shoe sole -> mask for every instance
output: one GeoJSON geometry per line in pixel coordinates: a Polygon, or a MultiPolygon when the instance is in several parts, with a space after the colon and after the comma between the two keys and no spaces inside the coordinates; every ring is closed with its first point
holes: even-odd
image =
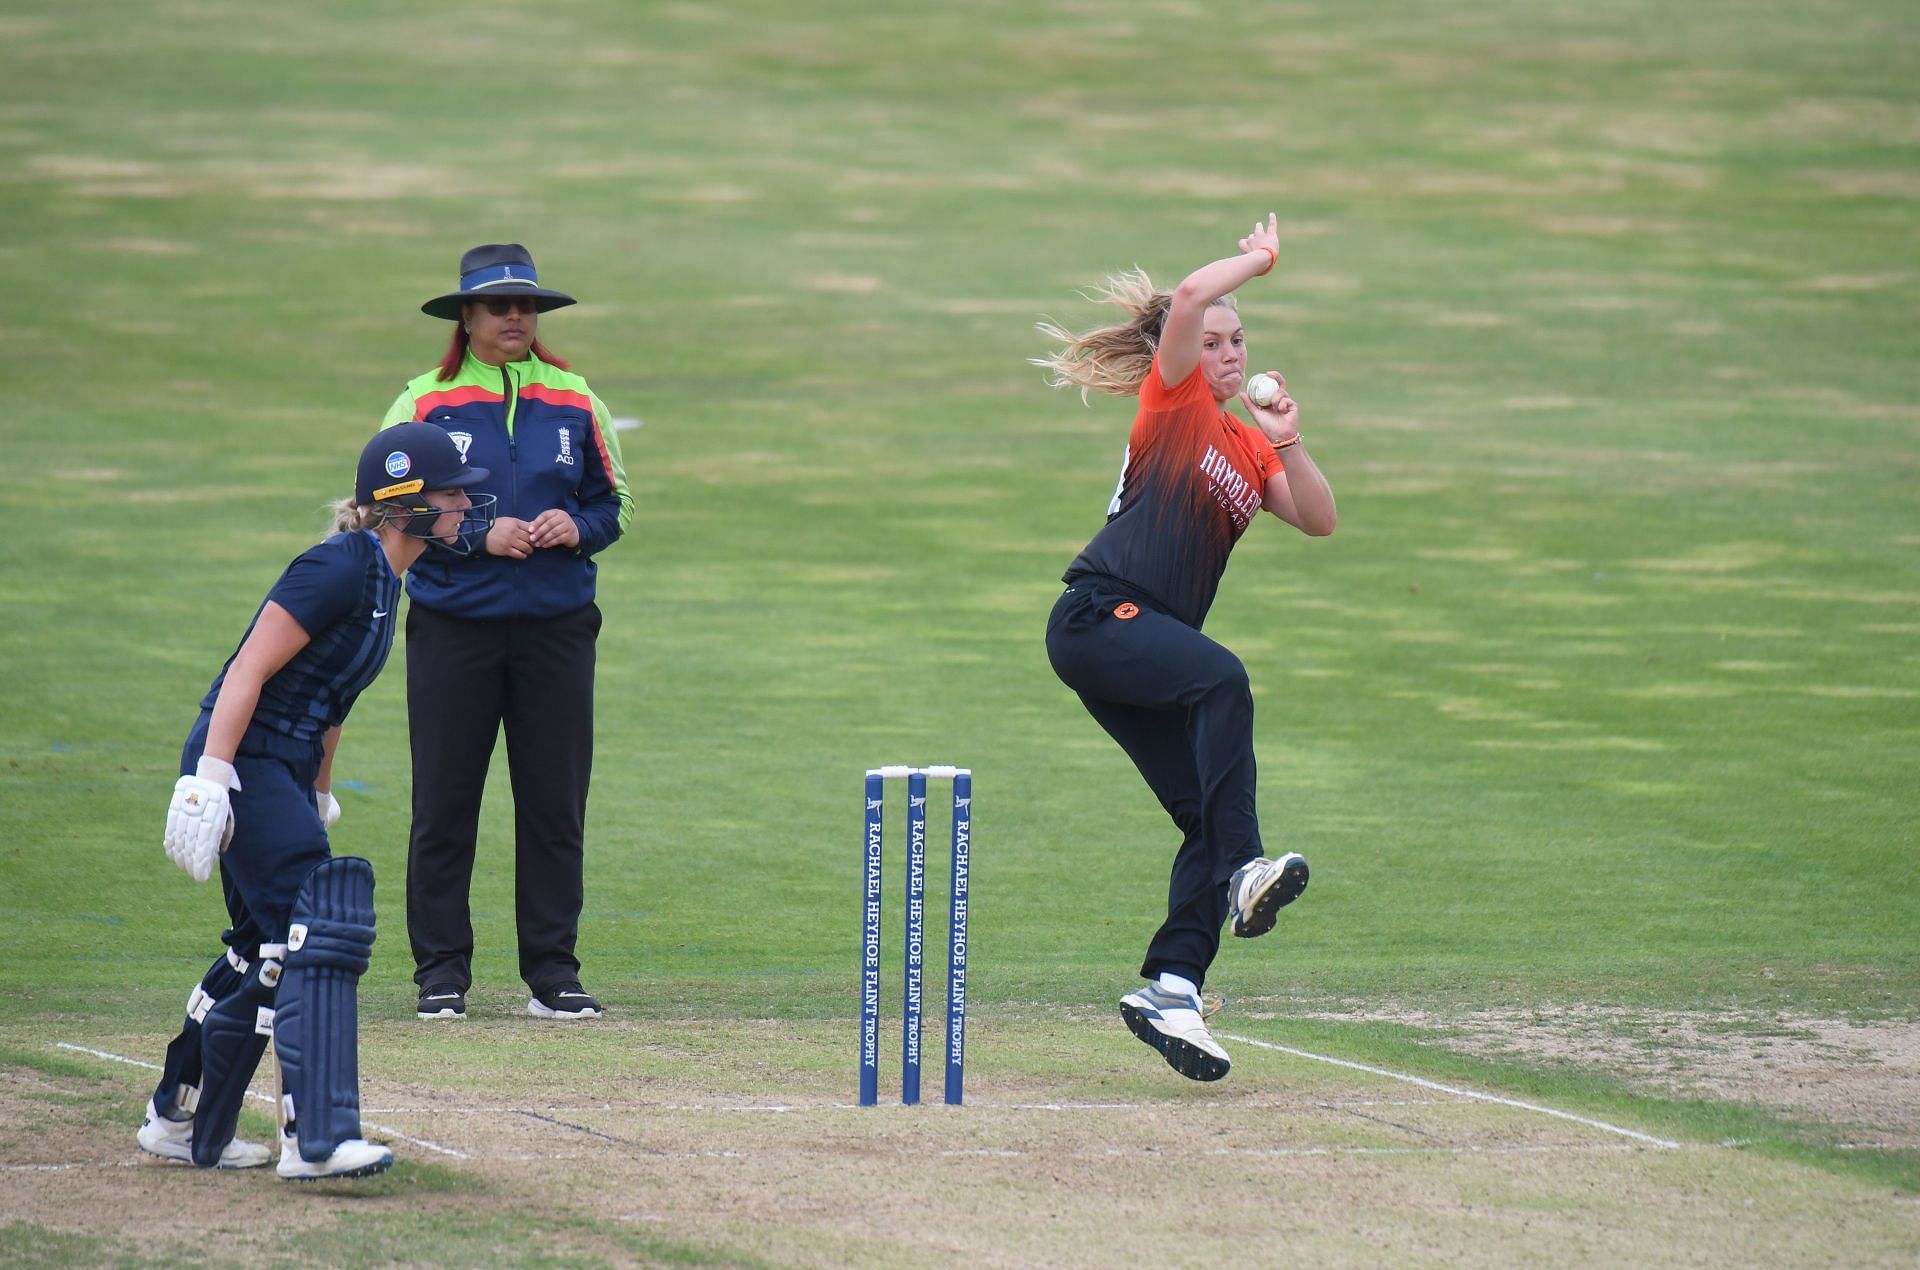
{"type": "Polygon", "coordinates": [[[1203,1082],[1217,1081],[1229,1073],[1230,1062],[1175,1037],[1169,1036],[1159,1031],[1144,1012],[1123,1000],[1120,1008],[1125,1022],[1135,1036],[1155,1049],[1176,1072],[1192,1080],[1203,1082]]]}
{"type": "MultiPolygon", "coordinates": [[[[183,1164],[191,1167],[195,1166],[189,1146],[184,1154],[176,1154],[156,1148],[136,1138],[136,1146],[144,1153],[171,1163],[183,1164]]],[[[211,1167],[220,1170],[235,1171],[259,1167],[271,1162],[271,1153],[246,1163],[234,1163],[220,1162],[211,1167]]]]}
{"type": "MultiPolygon", "coordinates": [[[[154,1149],[143,1144],[138,1144],[140,1150],[144,1153],[167,1162],[196,1167],[190,1154],[184,1156],[176,1155],[154,1149]]],[[[210,1166],[216,1170],[237,1171],[261,1167],[271,1162],[271,1154],[262,1158],[244,1163],[230,1163],[223,1161],[210,1166]]]]}
{"type": "Polygon", "coordinates": [[[281,1180],[293,1182],[314,1182],[369,1177],[384,1173],[390,1169],[394,1160],[390,1157],[353,1168],[324,1174],[278,1174],[281,1180]]]}
{"type": "Polygon", "coordinates": [[[1244,922],[1237,912],[1232,927],[1233,936],[1247,938],[1260,936],[1272,930],[1277,923],[1278,912],[1298,898],[1307,886],[1309,875],[1307,862],[1298,854],[1290,854],[1282,860],[1282,867],[1276,871],[1265,890],[1255,898],[1249,921],[1244,922]]]}
{"type": "Polygon", "coordinates": [[[425,1020],[440,1019],[448,1019],[463,1020],[467,1017],[464,1012],[456,1011],[451,1008],[446,1008],[437,1012],[417,1011],[417,1018],[425,1020]]]}

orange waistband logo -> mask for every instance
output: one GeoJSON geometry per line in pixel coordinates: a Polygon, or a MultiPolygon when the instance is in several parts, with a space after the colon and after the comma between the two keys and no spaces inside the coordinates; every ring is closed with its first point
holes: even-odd
{"type": "Polygon", "coordinates": [[[1124,602],[1114,610],[1114,615],[1121,620],[1126,620],[1135,617],[1139,611],[1138,606],[1131,602],[1124,602]]]}

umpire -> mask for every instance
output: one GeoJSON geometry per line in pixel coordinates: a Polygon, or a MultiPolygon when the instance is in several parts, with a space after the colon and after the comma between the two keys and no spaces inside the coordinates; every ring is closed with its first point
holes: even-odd
{"type": "Polygon", "coordinates": [[[520,975],[532,993],[527,1011],[538,1018],[566,1020],[598,1017],[602,1005],[583,988],[575,948],[583,902],[584,821],[592,762],[595,653],[599,627],[595,555],[621,537],[634,511],[610,415],[586,382],[537,338],[540,314],[575,302],[570,295],[540,286],[531,255],[520,244],[488,244],[464,253],[457,288],[422,304],[423,312],[453,324],[441,364],[410,382],[388,412],[387,423],[411,419],[445,428],[467,459],[491,472],[479,490],[500,500],[493,525],[471,556],[432,551],[408,579],[407,662],[413,793],[406,910],[422,1019],[464,1019],[474,945],[469,896],[484,787],[496,737],[504,730],[515,809],[515,895],[520,975]]]}

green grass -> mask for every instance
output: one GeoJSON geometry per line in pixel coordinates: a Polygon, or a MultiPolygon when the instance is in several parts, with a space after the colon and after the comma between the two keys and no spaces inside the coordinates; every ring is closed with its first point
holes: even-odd
{"type": "MultiPolygon", "coordinates": [[[[1137,777],[1049,672],[1039,637],[1061,568],[1096,527],[1116,472],[1128,411],[1042,387],[1034,320],[1095,321],[1076,291],[1134,263],[1170,284],[1270,207],[1282,216],[1282,266],[1241,294],[1255,361],[1285,369],[1343,518],[1324,542],[1266,523],[1240,545],[1207,629],[1247,661],[1256,692],[1265,834],[1312,859],[1314,885],[1272,941],[1227,948],[1209,986],[1289,1012],[1601,1005],[1694,1013],[1912,1022],[1920,991],[1920,873],[1912,774],[1920,767],[1919,358],[1920,59],[1899,3],[1284,5],[1217,13],[1167,3],[655,6],[579,0],[512,17],[443,6],[16,4],[0,25],[0,248],[9,298],[0,565],[0,1069],[46,1070],[46,1040],[138,1036],[153,1061],[222,921],[217,891],[189,885],[159,851],[159,820],[195,703],[281,565],[317,535],[363,438],[444,335],[417,311],[473,242],[517,238],[580,304],[541,331],[638,430],[622,434],[639,514],[602,563],[597,757],[581,947],[589,986],[642,1028],[852,1020],[859,771],[878,761],[962,761],[977,770],[973,1002],[982,1019],[1110,1010],[1152,926],[1174,837],[1137,777]]],[[[1739,1104],[1700,1105],[1544,1062],[1472,1060],[1383,1024],[1290,1020],[1275,1039],[1447,1079],[1472,1077],[1701,1141],[1765,1139],[1794,1163],[1913,1194],[1912,1156],[1839,1150],[1844,1134],[1739,1104]]],[[[406,734],[399,655],[348,724],[336,850],[374,860],[382,931],[362,994],[370,1018],[405,1017],[406,734]]],[[[511,807],[500,757],[473,894],[480,989],[513,995],[511,807]]],[[[595,1235],[585,1261],[762,1256],[767,1245],[669,1228],[657,1244],[595,1235]]],[[[31,1222],[0,1227],[9,1260],[115,1261],[130,1249],[31,1222]]],[[[379,1041],[390,1058],[462,1083],[508,1059],[407,1032],[379,1041]]],[[[537,1260],[538,1236],[502,1216],[446,1257],[537,1260]]],[[[583,1051],[618,1071],[625,1032],[583,1051]]],[[[417,1160],[399,1190],[440,1187],[417,1160]]]]}

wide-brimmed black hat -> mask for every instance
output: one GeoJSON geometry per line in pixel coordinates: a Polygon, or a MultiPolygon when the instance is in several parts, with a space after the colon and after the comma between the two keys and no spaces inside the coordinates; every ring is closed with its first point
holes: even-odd
{"type": "Polygon", "coordinates": [[[434,298],[421,305],[422,311],[430,315],[450,320],[459,320],[463,302],[513,295],[534,296],[537,311],[543,312],[577,303],[571,295],[539,286],[532,256],[521,244],[482,244],[466,252],[460,260],[458,290],[434,298]]]}

